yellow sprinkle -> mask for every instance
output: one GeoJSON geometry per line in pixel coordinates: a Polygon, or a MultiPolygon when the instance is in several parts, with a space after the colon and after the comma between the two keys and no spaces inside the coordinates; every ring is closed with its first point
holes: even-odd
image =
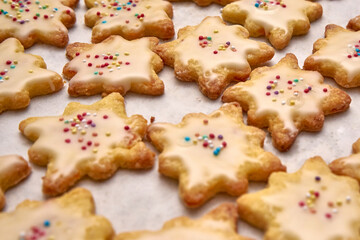
{"type": "Polygon", "coordinates": [[[130,54],[127,52],[124,53],[125,56],[129,56],[130,54]]]}
{"type": "Polygon", "coordinates": [[[295,105],[295,101],[293,100],[291,100],[290,103],[290,105],[295,105]]]}
{"type": "Polygon", "coordinates": [[[336,202],[337,206],[342,206],[342,201],[338,201],[336,202]]]}
{"type": "Polygon", "coordinates": [[[94,152],[92,153],[97,153],[98,151],[97,147],[96,149],[95,147],[92,151],[94,152]]]}
{"type": "Polygon", "coordinates": [[[280,89],[280,93],[284,93],[284,90],[282,89],[280,89]]]}
{"type": "Polygon", "coordinates": [[[115,65],[118,67],[121,65],[118,63],[115,65]]]}
{"type": "Polygon", "coordinates": [[[214,30],[214,33],[218,33],[219,31],[218,30],[214,30]]]}
{"type": "Polygon", "coordinates": [[[268,6],[265,6],[264,9],[267,10],[268,10],[268,6]]]}
{"type": "Polygon", "coordinates": [[[116,65],[116,62],[112,62],[112,65],[116,65]]]}
{"type": "Polygon", "coordinates": [[[78,119],[76,119],[76,123],[80,123],[80,120],[78,119]]]}
{"type": "Polygon", "coordinates": [[[106,136],[110,136],[112,134],[110,132],[106,132],[106,136]]]}
{"type": "Polygon", "coordinates": [[[139,20],[142,21],[143,21],[143,17],[140,17],[139,20]]]}
{"type": "Polygon", "coordinates": [[[111,53],[109,52],[107,52],[107,55],[111,55],[111,53]]]}
{"type": "Polygon", "coordinates": [[[277,101],[276,98],[273,98],[272,101],[275,102],[277,101]]]}
{"type": "Polygon", "coordinates": [[[147,5],[146,8],[149,9],[152,7],[149,5],[147,5]]]}
{"type": "Polygon", "coordinates": [[[113,67],[110,65],[106,67],[109,69],[111,69],[113,67]]]}
{"type": "Polygon", "coordinates": [[[52,235],[48,237],[47,240],[55,240],[55,237],[52,235]]]}
{"type": "Polygon", "coordinates": [[[114,55],[113,60],[117,60],[117,57],[115,56],[114,55]]]}
{"type": "Polygon", "coordinates": [[[5,78],[3,79],[8,80],[9,78],[9,76],[5,76],[5,78]]]}
{"type": "Polygon", "coordinates": [[[72,131],[73,134],[76,134],[77,133],[77,129],[75,128],[73,128],[72,131]]]}
{"type": "Polygon", "coordinates": [[[193,142],[194,145],[197,145],[197,141],[195,139],[193,142]]]}
{"type": "Polygon", "coordinates": [[[273,84],[270,86],[274,89],[276,86],[277,85],[273,84]]]}
{"type": "Polygon", "coordinates": [[[85,135],[86,133],[85,129],[84,131],[83,129],[81,132],[82,135],[85,135]]]}
{"type": "Polygon", "coordinates": [[[31,69],[27,72],[32,73],[33,73],[33,70],[31,69]]]}

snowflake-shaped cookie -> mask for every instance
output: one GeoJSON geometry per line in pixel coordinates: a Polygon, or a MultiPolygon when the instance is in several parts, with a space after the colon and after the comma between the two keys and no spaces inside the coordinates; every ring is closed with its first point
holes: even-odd
{"type": "Polygon", "coordinates": [[[217,99],[230,82],[234,81],[238,82],[247,78],[251,71],[251,67],[265,62],[271,59],[274,54],[274,49],[264,43],[251,40],[248,39],[248,34],[247,30],[240,26],[228,26],[222,21],[220,17],[206,17],[198,26],[188,26],[179,30],[178,39],[171,42],[165,43],[157,46],[155,51],[159,54],[166,64],[174,68],[175,76],[182,81],[196,81],[202,93],[211,99],[217,99]]]}
{"type": "Polygon", "coordinates": [[[112,92],[118,92],[123,95],[128,91],[151,95],[159,95],[163,94],[164,88],[164,84],[159,78],[156,73],[162,70],[163,66],[161,58],[151,50],[158,44],[157,38],[144,38],[136,40],[128,41],[119,36],[112,36],[98,44],[76,43],[70,44],[67,48],[67,56],[71,61],[64,66],[63,73],[64,77],[70,80],[68,91],[71,96],[102,94],[106,95],[112,92]]]}
{"type": "Polygon", "coordinates": [[[349,176],[356,179],[356,180],[360,182],[360,137],[352,146],[353,150],[353,154],[348,157],[338,158],[340,159],[335,160],[328,165],[335,174],[349,176]]]}
{"type": "Polygon", "coordinates": [[[181,197],[188,207],[198,207],[219,192],[226,192],[231,195],[238,196],[247,191],[248,181],[266,181],[269,175],[275,171],[285,171],[284,167],[276,156],[269,152],[265,152],[262,148],[265,137],[265,133],[261,130],[244,124],[242,118],[242,109],[235,103],[225,104],[218,110],[209,115],[198,113],[187,114],[180,123],[176,125],[165,123],[155,123],[149,126],[148,135],[155,147],[163,152],[159,155],[159,172],[173,178],[178,178],[181,197]]]}
{"type": "Polygon", "coordinates": [[[19,204],[14,211],[6,213],[0,213],[0,235],[2,240],[60,240],[90,240],[88,239],[105,240],[112,239],[114,233],[110,222],[104,217],[95,215],[95,209],[93,197],[89,191],[81,188],[77,188],[59,198],[52,199],[45,201],[36,201],[26,200],[19,204]]]}
{"type": "Polygon", "coordinates": [[[350,20],[347,26],[348,29],[351,29],[355,31],[360,31],[360,15],[350,20]]]}
{"type": "MultiPolygon", "coordinates": [[[[31,47],[35,42],[42,42],[60,47],[64,47],[68,42],[68,28],[74,24],[76,19],[74,11],[69,7],[65,6],[61,1],[57,0],[2,0],[0,3],[0,23],[1,27],[0,34],[0,42],[8,38],[13,37],[17,38],[25,48],[31,47]]],[[[72,1],[67,1],[69,6],[74,5],[72,1]]]]}
{"type": "Polygon", "coordinates": [[[30,97],[52,93],[60,90],[63,86],[63,81],[60,75],[52,71],[46,70],[46,65],[43,59],[39,56],[24,53],[24,48],[18,40],[14,38],[8,38],[0,44],[0,53],[1,51],[0,60],[0,113],[9,109],[19,109],[28,106],[30,102],[30,97]]]}
{"type": "Polygon", "coordinates": [[[276,49],[283,49],[288,45],[293,35],[301,35],[305,34],[309,31],[311,22],[316,20],[322,16],[322,8],[320,4],[305,0],[239,0],[224,7],[222,12],[223,20],[244,25],[246,29],[250,32],[250,36],[257,37],[265,35],[276,49]]]}
{"type": "Polygon", "coordinates": [[[47,165],[48,169],[46,175],[43,179],[43,193],[50,195],[56,195],[64,192],[86,174],[93,179],[106,179],[113,175],[118,168],[135,169],[149,168],[153,166],[154,158],[154,153],[146,147],[142,140],[146,130],[147,122],[142,116],[138,115],[127,117],[125,111],[124,100],[119,93],[113,93],[91,105],[83,105],[75,102],[69,103],[61,117],[35,117],[26,119],[20,123],[19,128],[23,135],[35,142],[28,152],[30,161],[39,165],[47,165]]]}
{"type": "Polygon", "coordinates": [[[4,207],[5,203],[5,199],[4,192],[5,191],[9,188],[15,185],[25,178],[30,174],[31,170],[31,169],[26,160],[24,160],[21,156],[15,155],[7,155],[3,156],[0,156],[0,210],[4,207]]]}
{"type": "Polygon", "coordinates": [[[250,238],[246,238],[241,236],[236,233],[237,225],[237,214],[235,205],[228,203],[223,203],[215,209],[198,219],[194,220],[187,217],[179,217],[166,222],[161,230],[157,231],[140,231],[124,233],[119,234],[114,240],[144,240],[167,239],[179,240],[184,239],[209,240],[251,240],[250,238]]]}
{"type": "Polygon", "coordinates": [[[287,151],[292,145],[300,131],[317,131],[321,130],[324,120],[324,115],[345,111],[349,107],[351,100],[350,96],[343,91],[323,83],[323,77],[318,72],[301,70],[298,65],[297,58],[292,54],[287,54],[279,63],[272,67],[261,67],[256,69],[251,73],[249,81],[237,84],[229,88],[224,92],[223,101],[228,102],[237,101],[248,114],[247,123],[261,128],[268,127],[271,134],[274,146],[281,151],[287,151]]]}
{"type": "Polygon", "coordinates": [[[97,44],[111,35],[120,35],[125,38],[130,40],[147,36],[152,36],[164,39],[171,39],[174,35],[174,27],[171,19],[173,15],[173,11],[171,3],[163,0],[110,0],[106,1],[90,0],[85,0],[86,6],[91,9],[88,10],[85,15],[85,24],[89,27],[93,27],[92,34],[92,42],[97,44]]]}
{"type": "Polygon", "coordinates": [[[319,157],[315,157],[306,161],[303,167],[295,173],[275,173],[270,176],[269,181],[269,186],[264,190],[254,193],[242,195],[237,201],[239,210],[240,217],[253,225],[266,231],[263,239],[272,240],[305,240],[314,239],[318,240],[351,239],[359,239],[360,219],[360,196],[358,183],[354,180],[348,177],[343,177],[332,174],[326,163],[319,157]]]}
{"type": "Polygon", "coordinates": [[[332,77],[340,85],[347,88],[360,86],[360,31],[355,32],[355,31],[348,30],[336,25],[332,24],[326,26],[325,33],[325,38],[317,40],[314,44],[313,50],[313,54],[306,59],[304,65],[304,69],[319,71],[323,76],[332,77]]]}

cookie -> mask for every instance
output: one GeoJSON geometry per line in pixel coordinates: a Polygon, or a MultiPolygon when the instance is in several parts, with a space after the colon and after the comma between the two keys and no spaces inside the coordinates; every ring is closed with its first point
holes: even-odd
{"type": "Polygon", "coordinates": [[[259,65],[271,59],[274,54],[274,49],[264,43],[255,41],[248,39],[248,33],[246,29],[240,26],[228,26],[222,21],[220,17],[206,17],[198,26],[188,26],[179,30],[178,35],[178,39],[173,41],[156,46],[156,51],[166,64],[174,68],[175,76],[182,81],[193,81],[197,82],[202,93],[211,99],[215,99],[219,97],[224,89],[233,81],[238,82],[246,79],[249,75],[251,71],[251,66],[259,65]]]}
{"type": "Polygon", "coordinates": [[[20,181],[24,179],[30,174],[31,170],[31,169],[26,160],[24,160],[21,156],[15,155],[7,155],[3,156],[0,156],[0,211],[5,205],[5,200],[4,191],[20,182],[20,181]]]}
{"type": "Polygon", "coordinates": [[[52,71],[46,69],[46,65],[42,57],[35,55],[24,53],[24,48],[21,44],[20,41],[14,38],[9,38],[2,42],[0,46],[0,113],[6,110],[12,110],[24,108],[28,106],[32,97],[52,93],[60,90],[63,86],[63,81],[60,75],[52,71]]]}
{"type": "Polygon", "coordinates": [[[174,35],[174,26],[172,21],[173,11],[171,3],[163,0],[111,0],[105,1],[89,0],[85,0],[85,4],[89,9],[85,15],[85,23],[88,27],[92,27],[92,43],[98,43],[112,35],[120,35],[129,40],[149,36],[157,37],[163,39],[171,39],[174,35]]]}
{"type": "Polygon", "coordinates": [[[360,86],[360,31],[356,32],[351,30],[347,30],[337,25],[332,24],[325,27],[325,38],[320,39],[315,42],[313,48],[313,54],[306,58],[304,65],[304,69],[320,71],[319,72],[324,76],[333,78],[340,86],[347,88],[356,87],[360,86]]]}
{"type": "Polygon", "coordinates": [[[269,184],[267,188],[258,192],[244,195],[237,200],[239,213],[240,217],[249,223],[257,227],[266,231],[263,239],[272,240],[304,240],[315,239],[319,240],[348,239],[359,239],[360,219],[360,196],[358,183],[354,180],[348,177],[342,177],[332,174],[326,163],[319,157],[315,157],[307,160],[301,169],[294,173],[275,173],[270,176],[269,180],[269,184]]]}
{"type": "Polygon", "coordinates": [[[351,29],[355,31],[360,31],[360,15],[350,20],[347,26],[348,29],[351,29]]]}
{"type": "Polygon", "coordinates": [[[61,0],[60,2],[64,5],[70,7],[74,9],[77,5],[79,1],[80,0],[61,0]]]}
{"type": "MultiPolygon", "coordinates": [[[[211,3],[215,3],[221,5],[225,5],[235,1],[237,0],[191,0],[194,2],[199,6],[205,7],[206,6],[210,5],[211,3]]],[[[172,2],[181,2],[185,0],[183,0],[169,0],[172,2]]]]}
{"type": "Polygon", "coordinates": [[[237,103],[225,104],[218,110],[208,115],[201,113],[192,113],[185,116],[181,123],[175,125],[168,123],[154,123],[149,126],[147,136],[161,153],[159,157],[159,172],[169,177],[179,179],[179,193],[187,207],[198,207],[219,192],[226,192],[231,195],[238,196],[247,191],[248,181],[267,181],[269,175],[275,171],[283,171],[287,168],[281,164],[279,159],[271,153],[264,151],[262,147],[265,139],[265,133],[261,130],[254,127],[246,126],[243,122],[242,110],[237,103]]]}
{"type": "Polygon", "coordinates": [[[330,169],[336,174],[341,175],[348,176],[353,178],[360,182],[360,137],[352,146],[353,150],[353,154],[348,157],[338,158],[340,159],[335,160],[329,164],[330,169]]]}
{"type": "Polygon", "coordinates": [[[292,37],[293,36],[307,34],[310,28],[310,23],[318,19],[322,16],[322,7],[320,4],[305,0],[276,0],[272,1],[262,0],[239,0],[224,7],[222,11],[222,18],[226,21],[243,25],[250,32],[250,36],[254,37],[265,36],[276,49],[283,49],[288,45],[292,37]]]}
{"type": "Polygon", "coordinates": [[[166,222],[161,230],[157,231],[142,231],[123,233],[119,234],[114,240],[134,240],[139,239],[143,240],[166,239],[191,239],[204,240],[208,239],[227,240],[250,240],[250,238],[242,237],[236,233],[237,225],[237,216],[235,204],[223,203],[215,209],[198,219],[191,219],[187,217],[179,217],[166,222]]]}
{"type": "Polygon", "coordinates": [[[71,96],[92,95],[100,93],[104,96],[112,92],[118,92],[123,95],[128,91],[144,94],[153,95],[161,95],[164,91],[164,84],[159,78],[156,73],[162,70],[163,66],[161,58],[151,50],[158,44],[158,39],[154,38],[144,38],[132,41],[128,41],[119,36],[111,36],[99,44],[77,43],[70,44],[66,49],[66,55],[71,61],[64,66],[63,71],[64,78],[70,79],[68,91],[71,96]]]}
{"type": "Polygon", "coordinates": [[[43,192],[48,195],[55,195],[63,193],[85,175],[97,180],[106,179],[112,176],[118,168],[133,169],[147,169],[153,166],[155,154],[141,141],[146,132],[147,122],[141,115],[126,116],[124,100],[120,94],[114,93],[91,105],[84,105],[72,101],[65,109],[63,115],[56,117],[33,117],[22,121],[19,126],[21,133],[31,141],[35,142],[28,152],[30,161],[38,165],[47,166],[47,171],[43,181],[43,192]]]}
{"type": "Polygon", "coordinates": [[[273,67],[261,67],[256,69],[251,73],[249,81],[237,84],[227,89],[224,93],[222,100],[225,102],[230,102],[234,101],[239,102],[241,106],[248,114],[247,121],[248,124],[261,128],[267,127],[272,136],[272,140],[274,147],[281,151],[287,151],[292,145],[300,131],[320,131],[324,122],[324,115],[342,112],[348,109],[351,101],[350,96],[343,91],[339,89],[323,83],[323,78],[320,73],[313,71],[306,71],[299,68],[297,58],[292,54],[288,54],[273,67]]]}
{"type": "Polygon", "coordinates": [[[52,199],[45,201],[36,201],[26,200],[19,204],[14,211],[6,213],[0,213],[0,234],[2,240],[38,240],[42,239],[53,240],[57,239],[66,240],[87,240],[91,239],[95,240],[111,240],[114,234],[111,223],[104,217],[95,215],[95,207],[93,197],[89,191],[81,188],[77,188],[66,194],[61,197],[52,199]]]}
{"type": "MultiPolygon", "coordinates": [[[[8,1],[7,0],[0,3],[0,25],[2,26],[0,30],[0,42],[1,42],[8,38],[13,37],[17,38],[25,48],[30,48],[35,42],[40,42],[60,47],[65,47],[68,42],[68,28],[75,24],[76,19],[74,11],[69,7],[63,5],[62,1],[56,0],[42,0],[8,1]]],[[[67,0],[65,3],[70,6],[73,6],[73,1],[67,0]]]]}

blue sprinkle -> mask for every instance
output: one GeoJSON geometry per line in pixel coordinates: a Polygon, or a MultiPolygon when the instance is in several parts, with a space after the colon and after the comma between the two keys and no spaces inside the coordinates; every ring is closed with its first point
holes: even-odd
{"type": "Polygon", "coordinates": [[[49,227],[51,225],[49,220],[45,220],[44,222],[44,226],[47,227],[49,227]]]}
{"type": "Polygon", "coordinates": [[[255,3],[255,7],[259,8],[257,7],[259,7],[259,3],[255,3]]]}
{"type": "Polygon", "coordinates": [[[131,5],[131,2],[127,2],[127,5],[131,5]]]}
{"type": "Polygon", "coordinates": [[[183,139],[185,139],[185,141],[189,142],[191,140],[190,137],[187,136],[183,139]]]}
{"type": "Polygon", "coordinates": [[[360,52],[360,49],[356,48],[356,52],[360,52]]]}
{"type": "Polygon", "coordinates": [[[120,7],[115,8],[118,10],[119,10],[123,9],[120,7]]]}
{"type": "Polygon", "coordinates": [[[103,22],[102,20],[102,24],[104,24],[108,22],[104,20],[103,22]]]}

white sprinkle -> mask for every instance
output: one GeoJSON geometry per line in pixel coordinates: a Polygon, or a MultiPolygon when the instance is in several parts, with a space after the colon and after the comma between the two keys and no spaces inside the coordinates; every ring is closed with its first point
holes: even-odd
{"type": "Polygon", "coordinates": [[[200,140],[201,142],[202,138],[201,135],[200,137],[199,135],[198,140],[200,140]]]}
{"type": "Polygon", "coordinates": [[[93,113],[93,116],[97,116],[97,113],[93,113]]]}
{"type": "Polygon", "coordinates": [[[294,92],[294,95],[297,96],[298,96],[298,92],[294,92]]]}
{"type": "Polygon", "coordinates": [[[349,196],[347,196],[346,199],[347,202],[350,202],[351,201],[351,197],[349,196]]]}
{"type": "Polygon", "coordinates": [[[296,83],[294,82],[293,81],[292,86],[296,86],[296,83]]]}
{"type": "Polygon", "coordinates": [[[109,72],[113,72],[113,69],[110,69],[109,72]]]}
{"type": "Polygon", "coordinates": [[[310,192],[306,193],[306,197],[308,198],[312,195],[309,193],[310,192]]]}
{"type": "Polygon", "coordinates": [[[4,72],[8,72],[8,69],[4,69],[4,72]]]}
{"type": "Polygon", "coordinates": [[[89,112],[85,115],[90,116],[91,116],[91,112],[90,114],[89,112]]]}
{"type": "Polygon", "coordinates": [[[80,122],[84,122],[82,123],[86,122],[86,119],[84,119],[80,122]]]}
{"type": "Polygon", "coordinates": [[[286,104],[286,101],[282,101],[281,104],[284,105],[286,104]]]}
{"type": "Polygon", "coordinates": [[[301,81],[305,80],[303,78],[299,78],[300,82],[301,81]]]}
{"type": "Polygon", "coordinates": [[[87,63],[86,62],[85,58],[83,61],[82,59],[83,63],[87,63]]]}
{"type": "Polygon", "coordinates": [[[214,147],[214,145],[210,144],[209,146],[212,150],[214,147]]]}
{"type": "Polygon", "coordinates": [[[50,18],[53,18],[55,16],[52,14],[51,13],[50,18]]]}
{"type": "Polygon", "coordinates": [[[75,127],[77,127],[77,128],[81,126],[78,124],[76,124],[75,127]]]}
{"type": "Polygon", "coordinates": [[[118,70],[120,70],[120,67],[117,67],[118,70]]]}
{"type": "Polygon", "coordinates": [[[84,128],[88,128],[89,126],[88,125],[84,125],[84,128]]]}
{"type": "Polygon", "coordinates": [[[338,213],[338,209],[335,208],[331,211],[335,214],[338,213]]]}
{"type": "Polygon", "coordinates": [[[211,144],[213,143],[212,140],[208,140],[208,143],[211,144]]]}

